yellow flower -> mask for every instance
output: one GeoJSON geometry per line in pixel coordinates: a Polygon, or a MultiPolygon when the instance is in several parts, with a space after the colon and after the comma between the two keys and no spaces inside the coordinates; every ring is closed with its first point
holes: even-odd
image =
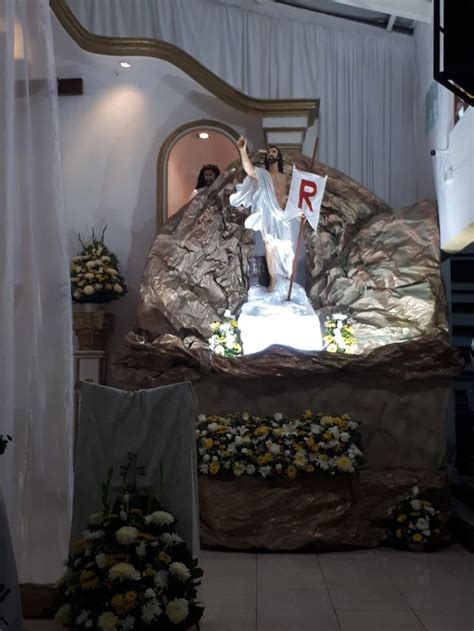
{"type": "Polygon", "coordinates": [[[123,594],[118,594],[113,597],[111,601],[113,606],[118,613],[124,614],[134,607],[136,601],[137,595],[135,591],[130,591],[123,594]]]}
{"type": "Polygon", "coordinates": [[[220,464],[219,463],[214,461],[215,462],[211,462],[209,469],[211,473],[212,474],[217,474],[220,468],[220,464]]]}
{"type": "Polygon", "coordinates": [[[351,459],[346,456],[339,456],[335,461],[336,466],[342,471],[349,472],[353,471],[353,464],[351,460],[351,459]]]}
{"type": "Polygon", "coordinates": [[[407,519],[407,515],[405,514],[401,514],[397,517],[397,521],[399,522],[403,522],[407,519]]]}
{"type": "Polygon", "coordinates": [[[295,467],[291,465],[289,465],[286,471],[287,475],[290,479],[294,479],[296,477],[297,473],[297,471],[295,467]]]}
{"type": "Polygon", "coordinates": [[[166,552],[162,551],[159,553],[159,557],[158,557],[160,561],[166,564],[168,564],[171,562],[172,558],[166,552]]]}
{"type": "Polygon", "coordinates": [[[312,418],[313,415],[311,409],[306,409],[303,414],[303,418],[308,419],[312,418]]]}
{"type": "Polygon", "coordinates": [[[419,533],[415,533],[412,537],[413,541],[417,542],[422,542],[423,538],[421,534],[419,533]]]}
{"type": "Polygon", "coordinates": [[[309,447],[312,447],[315,443],[315,442],[313,438],[314,437],[310,437],[306,439],[306,442],[309,447]]]}
{"type": "Polygon", "coordinates": [[[269,428],[265,426],[262,425],[258,427],[257,428],[254,432],[255,435],[258,436],[266,436],[269,432],[269,428]]]}
{"type": "Polygon", "coordinates": [[[84,549],[88,547],[89,543],[86,539],[82,538],[77,540],[73,542],[72,547],[74,552],[79,554],[84,551],[84,549]]]}
{"type": "Polygon", "coordinates": [[[397,529],[395,534],[397,538],[401,538],[402,537],[402,533],[401,529],[397,529]]]}
{"type": "Polygon", "coordinates": [[[147,567],[143,572],[143,576],[147,576],[151,577],[155,575],[157,571],[150,567],[147,567]]]}
{"type": "Polygon", "coordinates": [[[81,584],[90,580],[96,577],[95,572],[91,570],[85,570],[81,572],[79,576],[79,580],[81,584]]]}
{"type": "Polygon", "coordinates": [[[213,447],[214,443],[213,439],[211,438],[203,438],[202,440],[202,444],[205,449],[210,449],[213,447]]]}
{"type": "Polygon", "coordinates": [[[314,465],[311,464],[306,467],[306,472],[311,473],[315,471],[315,469],[314,465]]]}
{"type": "Polygon", "coordinates": [[[92,590],[96,589],[99,585],[99,582],[97,578],[95,578],[81,583],[81,588],[84,590],[92,590]]]}
{"type": "Polygon", "coordinates": [[[298,454],[294,459],[294,463],[296,466],[301,468],[306,466],[307,462],[306,456],[303,454],[298,454]]]}
{"type": "Polygon", "coordinates": [[[333,439],[333,435],[331,432],[327,431],[325,431],[322,436],[323,439],[327,441],[329,441],[333,439]]]}

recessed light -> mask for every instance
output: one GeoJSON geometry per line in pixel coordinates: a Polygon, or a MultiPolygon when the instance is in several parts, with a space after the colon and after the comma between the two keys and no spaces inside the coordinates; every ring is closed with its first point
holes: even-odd
{"type": "Polygon", "coordinates": [[[119,63],[122,68],[130,68],[131,66],[131,64],[127,62],[123,61],[119,63]]]}
{"type": "Polygon", "coordinates": [[[209,137],[209,133],[203,131],[198,134],[198,137],[201,139],[208,139],[209,137]]]}

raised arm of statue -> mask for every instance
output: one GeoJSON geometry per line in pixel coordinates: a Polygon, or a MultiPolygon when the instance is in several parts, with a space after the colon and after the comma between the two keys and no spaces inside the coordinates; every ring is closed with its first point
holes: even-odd
{"type": "Polygon", "coordinates": [[[247,175],[253,179],[257,179],[257,177],[254,165],[250,161],[247,151],[247,143],[246,139],[241,136],[237,142],[237,146],[239,150],[240,155],[243,168],[247,175]]]}

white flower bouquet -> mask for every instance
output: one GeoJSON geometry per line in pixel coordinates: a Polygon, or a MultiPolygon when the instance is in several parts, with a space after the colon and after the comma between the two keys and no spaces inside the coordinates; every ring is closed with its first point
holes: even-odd
{"type": "Polygon", "coordinates": [[[336,313],[326,319],[325,324],[325,332],[323,336],[324,349],[329,352],[351,354],[357,352],[357,343],[351,320],[345,315],[340,313],[336,313]]]}
{"type": "Polygon", "coordinates": [[[196,603],[197,589],[202,572],[181,538],[175,531],[175,518],[161,507],[157,501],[144,496],[131,496],[125,492],[111,511],[107,510],[108,502],[104,502],[104,511],[90,516],[88,528],[82,533],[82,538],[75,542],[67,562],[67,571],[59,586],[59,608],[55,619],[67,628],[76,630],[89,629],[93,631],[147,631],[151,629],[184,630],[196,626],[204,610],[196,603]]]}
{"type": "Polygon", "coordinates": [[[234,357],[242,355],[242,343],[237,321],[227,309],[222,322],[211,322],[211,327],[213,334],[209,339],[209,345],[211,350],[218,355],[229,357],[234,357]]]}
{"type": "Polygon", "coordinates": [[[266,417],[253,416],[247,413],[230,414],[225,416],[213,416],[199,415],[197,423],[198,463],[200,475],[234,478],[244,475],[265,478],[279,479],[305,477],[321,472],[331,474],[357,474],[362,458],[360,426],[347,415],[331,416],[306,410],[301,418],[289,418],[279,413],[266,417]]]}
{"type": "Polygon", "coordinates": [[[446,541],[443,524],[441,518],[440,511],[433,506],[432,502],[421,498],[418,487],[414,486],[411,490],[410,494],[399,503],[388,510],[387,519],[383,520],[387,533],[386,543],[397,548],[415,550],[434,550],[442,546],[446,541]]]}
{"type": "Polygon", "coordinates": [[[94,230],[92,228],[92,238],[90,243],[85,244],[79,234],[79,240],[83,248],[80,254],[73,257],[70,270],[72,298],[75,303],[107,303],[122,297],[127,293],[127,287],[123,277],[119,274],[117,257],[105,246],[104,237],[106,228],[104,228],[101,237],[96,237],[94,230]]]}

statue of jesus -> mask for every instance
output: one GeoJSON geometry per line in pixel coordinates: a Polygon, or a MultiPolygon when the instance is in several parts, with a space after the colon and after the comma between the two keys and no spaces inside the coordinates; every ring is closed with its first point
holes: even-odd
{"type": "Polygon", "coordinates": [[[240,137],[237,143],[243,168],[247,175],[242,184],[237,184],[237,191],[230,196],[229,200],[231,205],[236,206],[252,207],[252,214],[245,220],[245,226],[255,231],[261,231],[265,247],[265,254],[270,280],[268,291],[274,292],[278,277],[287,278],[291,277],[294,256],[295,230],[295,220],[285,220],[283,208],[286,204],[289,181],[283,170],[283,162],[282,155],[278,147],[272,145],[266,146],[265,169],[253,166],[247,152],[247,143],[245,139],[240,137]]]}

